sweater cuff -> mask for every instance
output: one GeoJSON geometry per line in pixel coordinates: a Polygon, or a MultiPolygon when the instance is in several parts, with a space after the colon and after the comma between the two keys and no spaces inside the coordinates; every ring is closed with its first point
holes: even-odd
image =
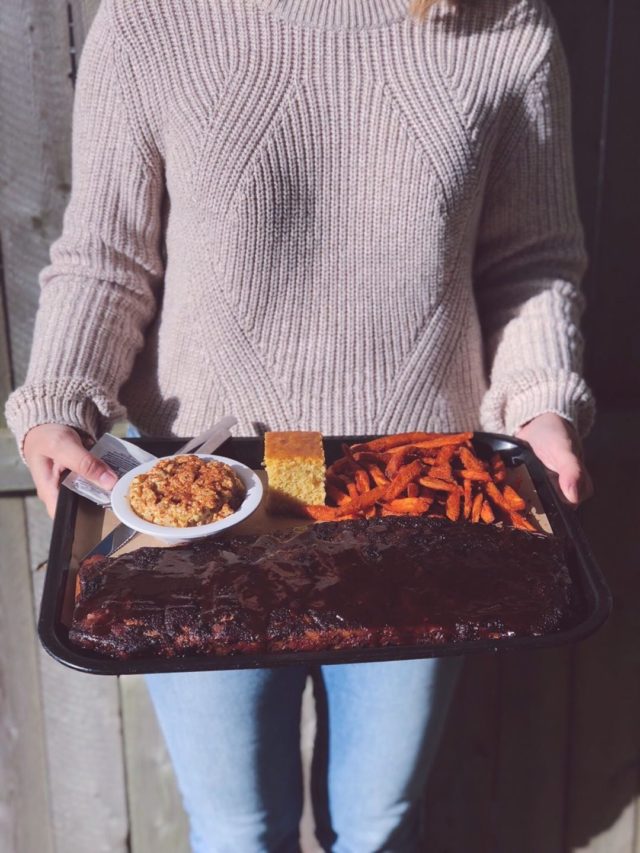
{"type": "Polygon", "coordinates": [[[103,431],[108,420],[116,417],[119,413],[101,405],[102,400],[98,399],[84,381],[71,380],[67,382],[59,381],[25,385],[13,392],[8,398],[5,409],[6,422],[16,438],[20,454],[24,462],[24,441],[29,430],[41,424],[50,423],[70,426],[88,434],[94,439],[103,431]]]}
{"type": "Polygon", "coordinates": [[[481,409],[481,423],[486,431],[513,435],[525,424],[540,414],[555,413],[572,423],[580,436],[584,437],[590,430],[594,420],[595,406],[592,394],[584,379],[576,373],[548,370],[532,370],[518,373],[491,385],[483,401],[481,409]]]}

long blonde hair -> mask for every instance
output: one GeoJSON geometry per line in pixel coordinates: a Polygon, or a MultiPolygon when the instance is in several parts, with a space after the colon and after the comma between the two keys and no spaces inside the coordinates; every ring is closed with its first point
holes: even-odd
{"type": "MultiPolygon", "coordinates": [[[[411,0],[410,5],[410,13],[421,18],[425,17],[431,7],[435,5],[439,0],[411,0]]],[[[462,4],[462,0],[448,0],[449,4],[454,6],[458,6],[462,4]]]]}

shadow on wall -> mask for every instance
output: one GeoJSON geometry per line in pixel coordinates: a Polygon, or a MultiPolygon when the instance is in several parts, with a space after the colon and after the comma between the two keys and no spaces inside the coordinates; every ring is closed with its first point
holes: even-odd
{"type": "Polygon", "coordinates": [[[614,594],[614,613],[606,626],[590,639],[573,648],[467,659],[429,785],[425,805],[426,853],[564,853],[589,847],[597,837],[599,850],[614,849],[619,853],[634,853],[636,812],[640,775],[640,567],[640,541],[636,532],[640,510],[640,451],[633,449],[633,435],[640,425],[640,416],[625,419],[605,416],[598,423],[586,450],[597,494],[580,513],[594,552],[614,594]]]}

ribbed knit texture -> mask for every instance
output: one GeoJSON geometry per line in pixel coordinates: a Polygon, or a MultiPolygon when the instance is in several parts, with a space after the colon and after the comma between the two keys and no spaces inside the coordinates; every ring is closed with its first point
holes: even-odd
{"type": "Polygon", "coordinates": [[[409,17],[403,0],[103,0],[82,55],[75,105],[72,195],[61,236],[41,277],[42,292],[28,379],[10,398],[6,415],[19,440],[37,423],[67,423],[95,434],[125,412],[144,433],[192,435],[224,413],[236,413],[242,434],[260,428],[317,428],[329,434],[379,432],[418,428],[451,430],[479,428],[510,433],[537,414],[555,411],[586,431],[592,419],[592,400],[580,375],[579,282],[586,262],[574,194],[567,73],[562,49],[547,9],[536,0],[483,0],[460,14],[437,8],[424,23],[409,17]]]}

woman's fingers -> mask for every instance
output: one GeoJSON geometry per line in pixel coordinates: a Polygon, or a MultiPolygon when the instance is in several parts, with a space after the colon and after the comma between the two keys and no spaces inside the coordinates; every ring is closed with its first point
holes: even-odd
{"type": "Polygon", "coordinates": [[[58,445],[54,461],[62,469],[68,469],[104,489],[109,490],[117,483],[117,476],[108,466],[85,449],[77,435],[75,439],[61,440],[58,445]]]}
{"type": "Polygon", "coordinates": [[[566,499],[572,504],[577,505],[584,499],[583,494],[585,490],[583,483],[586,474],[580,461],[572,452],[558,454],[555,469],[558,475],[558,480],[561,491],[566,499]]]}
{"type": "Polygon", "coordinates": [[[571,424],[556,414],[546,413],[535,418],[519,430],[517,436],[529,442],[536,454],[546,467],[557,473],[559,490],[568,503],[576,506],[593,494],[592,482],[583,462],[578,438],[571,424]]]}
{"type": "Polygon", "coordinates": [[[106,490],[110,490],[117,481],[117,475],[103,462],[94,457],[85,447],[77,431],[67,426],[54,424],[45,424],[32,428],[28,433],[24,442],[24,455],[36,485],[38,496],[43,500],[49,514],[53,516],[57,499],[61,472],[68,469],[106,490]]]}

